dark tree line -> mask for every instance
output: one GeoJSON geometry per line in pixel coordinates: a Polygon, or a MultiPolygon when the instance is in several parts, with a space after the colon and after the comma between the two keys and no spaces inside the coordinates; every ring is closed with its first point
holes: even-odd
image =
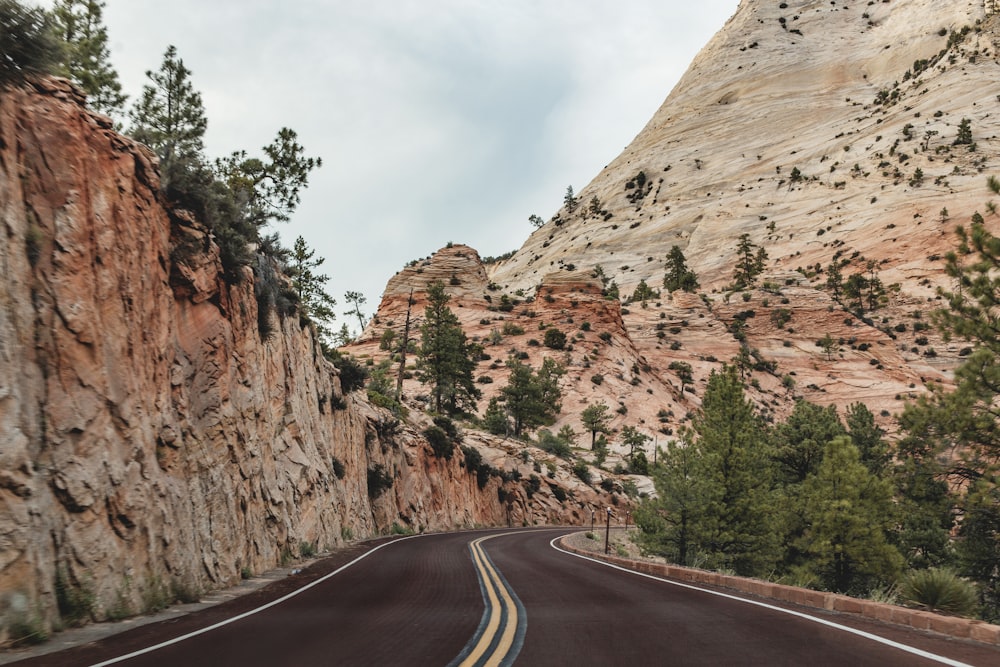
{"type": "Polygon", "coordinates": [[[897,578],[905,562],[898,544],[892,543],[896,517],[893,509],[891,481],[881,474],[888,460],[884,441],[871,413],[862,403],[849,406],[846,427],[834,410],[800,401],[786,422],[770,427],[744,392],[743,381],[736,367],[727,365],[710,376],[700,412],[676,442],[670,443],[652,471],[659,498],[644,503],[636,515],[646,547],[683,564],[725,569],[746,576],[780,575],[785,581],[860,595],[897,578]]]}

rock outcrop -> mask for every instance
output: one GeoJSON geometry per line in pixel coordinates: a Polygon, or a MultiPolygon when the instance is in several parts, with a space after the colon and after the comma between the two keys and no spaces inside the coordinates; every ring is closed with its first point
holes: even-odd
{"type": "Polygon", "coordinates": [[[0,637],[14,622],[48,628],[58,617],[58,598],[74,591],[93,600],[90,610],[95,618],[139,612],[160,600],[218,587],[300,555],[398,528],[419,531],[462,527],[580,520],[589,504],[608,502],[589,489],[580,489],[568,503],[554,502],[555,494],[576,486],[562,470],[534,489],[526,484],[534,468],[500,440],[471,435],[466,444],[476,446],[494,471],[479,481],[459,451],[449,459],[435,457],[422,434],[420,418],[404,423],[368,404],[362,392],[346,393],[311,332],[295,316],[279,320],[270,339],[260,339],[252,272],[234,285],[223,280],[217,247],[208,231],[186,213],[165,208],[159,190],[158,168],[152,152],[114,132],[110,120],[85,110],[80,94],[64,80],[47,80],[0,94],[0,305],[0,637]]]}

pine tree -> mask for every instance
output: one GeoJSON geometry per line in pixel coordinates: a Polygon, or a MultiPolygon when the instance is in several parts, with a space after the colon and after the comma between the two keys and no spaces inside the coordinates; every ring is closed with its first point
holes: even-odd
{"type": "Polygon", "coordinates": [[[962,572],[979,582],[981,615],[984,620],[995,623],[1000,620],[1000,480],[996,475],[982,478],[969,492],[962,506],[963,516],[957,548],[962,572]]]}
{"type": "Polygon", "coordinates": [[[629,452],[627,457],[630,461],[635,457],[637,448],[641,453],[641,448],[652,439],[650,436],[639,431],[635,426],[627,425],[621,428],[620,437],[622,444],[629,448],[629,452]]]}
{"type": "Polygon", "coordinates": [[[457,318],[447,305],[450,298],[444,291],[444,284],[440,281],[434,281],[427,286],[428,305],[425,310],[425,318],[421,328],[421,342],[418,365],[421,381],[431,385],[434,408],[439,413],[456,414],[464,410],[474,410],[476,402],[481,395],[473,380],[473,373],[481,348],[468,341],[457,318]]]}
{"type": "Polygon", "coordinates": [[[581,421],[586,430],[590,432],[592,437],[591,449],[594,449],[598,433],[607,433],[611,418],[609,412],[609,408],[604,402],[589,405],[581,412],[581,421]]]}
{"type": "Polygon", "coordinates": [[[645,308],[645,302],[659,297],[659,293],[654,290],[646,283],[645,279],[641,279],[634,291],[630,299],[633,302],[639,302],[643,303],[645,308]]]}
{"type": "Polygon", "coordinates": [[[804,483],[802,514],[808,529],[798,545],[809,558],[805,569],[818,577],[824,587],[835,592],[861,594],[895,579],[901,571],[903,560],[897,549],[888,542],[887,533],[893,525],[891,490],[886,482],[872,475],[860,461],[857,449],[846,435],[827,442],[823,460],[816,473],[804,483]]]}
{"type": "Polygon", "coordinates": [[[764,248],[756,245],[750,241],[749,234],[745,233],[739,237],[736,266],[733,275],[735,286],[740,289],[754,286],[758,275],[764,271],[767,254],[764,248]]]}
{"type": "Polygon", "coordinates": [[[864,313],[865,309],[866,295],[869,290],[869,280],[863,273],[857,272],[850,275],[842,284],[842,291],[845,298],[849,301],[855,301],[855,307],[854,311],[861,317],[864,313]]]}
{"type": "Polygon", "coordinates": [[[341,327],[334,336],[335,341],[338,346],[346,346],[354,340],[354,337],[347,324],[343,323],[341,327]]]}
{"type": "Polygon", "coordinates": [[[572,185],[568,185],[564,197],[564,205],[568,212],[573,213],[578,206],[579,202],[574,192],[572,185]]]}
{"type": "Polygon", "coordinates": [[[782,568],[800,567],[810,557],[801,551],[800,541],[806,532],[808,525],[801,512],[804,482],[817,472],[822,462],[827,443],[846,434],[833,406],[821,407],[800,399],[796,404],[791,415],[773,430],[774,447],[772,455],[776,464],[780,498],[779,509],[784,527],[784,553],[782,561],[782,568]]]}
{"type": "Polygon", "coordinates": [[[689,292],[694,292],[699,286],[696,274],[687,267],[684,254],[679,246],[673,245],[668,253],[666,261],[666,271],[663,283],[663,288],[671,292],[678,290],[689,292]]]}
{"type": "Polygon", "coordinates": [[[361,308],[366,302],[366,297],[358,291],[349,291],[345,293],[345,301],[353,306],[352,309],[344,313],[346,315],[352,315],[358,318],[360,329],[364,329],[367,323],[361,308]]]}
{"type": "Polygon", "coordinates": [[[315,250],[309,249],[303,237],[299,235],[296,239],[288,264],[287,270],[305,317],[312,321],[321,338],[326,341],[331,341],[334,335],[331,326],[335,316],[336,300],[325,291],[324,286],[329,280],[329,276],[314,271],[326,261],[321,257],[314,260],[315,250]]]}
{"type": "Polygon", "coordinates": [[[732,568],[739,575],[759,575],[771,569],[777,561],[780,534],[783,528],[775,517],[772,467],[769,458],[764,424],[749,400],[745,398],[742,384],[734,367],[725,364],[720,372],[713,371],[704,394],[701,411],[694,420],[694,428],[704,464],[701,473],[705,486],[704,508],[698,526],[699,546],[714,566],[732,568]]]}
{"type": "Polygon", "coordinates": [[[697,533],[705,503],[705,490],[701,467],[701,450],[693,443],[693,432],[684,428],[680,433],[681,441],[670,441],[652,472],[653,481],[657,492],[655,498],[644,500],[635,512],[636,525],[641,529],[639,541],[645,550],[665,557],[672,562],[682,565],[691,565],[699,544],[697,533]]]}
{"type": "Polygon", "coordinates": [[[997,462],[1000,458],[1000,422],[997,418],[997,399],[1000,394],[1000,330],[997,326],[996,310],[1000,302],[1000,239],[986,230],[981,215],[976,214],[970,227],[958,227],[959,247],[947,255],[945,271],[956,283],[954,291],[943,291],[948,308],[934,314],[934,320],[948,341],[955,337],[971,341],[975,349],[954,372],[955,389],[949,392],[935,385],[929,397],[922,397],[905,409],[899,422],[907,433],[904,443],[909,453],[913,451],[935,480],[951,480],[953,487],[967,488],[952,501],[962,517],[958,547],[962,572],[976,580],[982,590],[983,618],[995,620],[1000,617],[1000,549],[996,536],[1000,520],[1000,480],[997,475],[997,462]]]}
{"type": "Polygon", "coordinates": [[[507,385],[501,390],[508,412],[513,423],[512,433],[518,438],[524,430],[551,423],[558,414],[560,409],[561,391],[558,385],[559,378],[565,373],[564,369],[551,358],[546,358],[537,373],[530,367],[513,357],[507,363],[510,373],[507,385]]]}
{"type": "Polygon", "coordinates": [[[58,33],[66,45],[64,60],[60,73],[80,85],[87,94],[91,107],[99,112],[117,117],[122,114],[127,97],[123,92],[116,70],[111,66],[107,31],[103,23],[103,10],[106,3],[100,0],[59,0],[52,11],[58,33]]]}
{"type": "Polygon", "coordinates": [[[489,402],[487,408],[482,417],[482,424],[484,429],[488,432],[497,435],[502,435],[506,436],[509,432],[510,426],[508,418],[505,410],[497,397],[492,397],[489,402]]]}
{"type": "Polygon", "coordinates": [[[832,298],[839,304],[843,286],[843,278],[839,263],[835,261],[830,263],[827,268],[827,274],[826,287],[830,289],[832,298]]]}
{"type": "Polygon", "coordinates": [[[28,77],[50,74],[58,70],[59,64],[63,58],[61,41],[56,33],[53,19],[50,14],[41,9],[26,7],[16,0],[0,0],[0,89],[12,83],[16,84],[28,77]]]}
{"type": "Polygon", "coordinates": [[[953,142],[953,145],[973,145],[973,138],[971,126],[971,120],[967,118],[962,118],[960,122],[956,138],[953,142]]]}
{"type": "Polygon", "coordinates": [[[668,369],[674,372],[677,376],[681,384],[681,393],[683,394],[687,385],[693,385],[694,380],[693,375],[693,369],[690,363],[681,361],[673,361],[669,363],[668,369]]]}
{"type": "Polygon", "coordinates": [[[954,522],[953,505],[947,482],[939,475],[940,467],[931,452],[907,436],[900,441],[897,448],[897,462],[889,472],[894,483],[899,523],[891,539],[903,556],[909,569],[949,566],[953,560],[950,532],[954,522]]]}
{"type": "Polygon", "coordinates": [[[192,167],[203,163],[203,140],[207,127],[207,121],[200,93],[194,90],[190,80],[191,73],[178,56],[176,48],[172,45],[167,48],[160,68],[157,72],[147,71],[146,75],[151,83],[144,86],[141,97],[130,111],[131,135],[148,146],[160,157],[162,188],[169,192],[171,179],[177,178],[177,171],[190,171],[192,167]]]}
{"type": "Polygon", "coordinates": [[[804,400],[798,400],[788,420],[774,428],[774,457],[778,465],[779,476],[785,484],[800,484],[818,469],[828,442],[835,438],[847,434],[838,417],[834,406],[822,407],[804,400]]]}
{"type": "Polygon", "coordinates": [[[274,141],[262,149],[266,159],[249,157],[246,151],[238,151],[226,158],[216,161],[215,168],[218,175],[234,192],[238,193],[244,205],[247,218],[260,228],[272,222],[287,222],[300,202],[300,192],[308,186],[309,175],[313,169],[322,166],[322,158],[305,157],[305,148],[298,143],[296,132],[287,127],[280,129],[274,141]]]}
{"type": "Polygon", "coordinates": [[[885,432],[876,424],[874,414],[862,403],[858,402],[849,405],[845,416],[848,432],[854,444],[858,448],[861,462],[866,466],[873,475],[881,476],[890,460],[889,448],[884,438],[885,432]]]}

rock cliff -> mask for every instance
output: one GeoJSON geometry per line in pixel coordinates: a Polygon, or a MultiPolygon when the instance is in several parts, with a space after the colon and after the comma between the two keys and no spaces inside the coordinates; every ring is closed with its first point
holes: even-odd
{"type": "Polygon", "coordinates": [[[0,383],[0,641],[15,622],[45,629],[56,623],[59,598],[71,593],[91,598],[93,618],[139,613],[162,600],[195,595],[301,555],[398,528],[421,531],[485,525],[579,521],[590,503],[609,502],[558,469],[537,489],[527,486],[533,465],[502,441],[469,433],[463,444],[476,447],[495,472],[478,481],[459,453],[449,459],[435,457],[421,434],[421,417],[405,424],[367,403],[362,392],[344,393],[335,368],[325,358],[311,332],[295,316],[282,319],[269,339],[259,337],[252,272],[232,286],[222,279],[218,250],[207,230],[183,211],[169,211],[160,199],[157,160],[146,148],[115,133],[108,119],[85,110],[80,93],[62,80],[46,80],[0,93],[0,383]],[[554,499],[565,489],[574,495],[564,504],[554,499]]]}
{"type": "MultiPolygon", "coordinates": [[[[1000,76],[1000,22],[993,3],[977,0],[787,1],[743,0],[734,16],[704,48],[655,115],[623,152],[578,193],[576,207],[562,207],[507,260],[474,269],[469,285],[488,285],[477,297],[468,289],[460,298],[469,334],[487,341],[512,320],[527,332],[522,336],[502,336],[492,355],[502,363],[483,366],[487,391],[505,382],[502,361],[509,353],[528,354],[535,364],[550,351],[538,346],[545,328],[555,325],[569,336],[570,346],[557,354],[568,367],[562,423],[580,429],[579,412],[598,400],[618,409],[613,426],[634,425],[664,443],[697,407],[710,371],[741,356],[752,396],[767,417],[781,418],[799,398],[842,408],[858,400],[867,404],[885,429],[895,430],[893,415],[932,382],[949,383],[950,370],[969,349],[966,341],[942,341],[928,321],[930,312],[942,305],[936,288],[949,286],[941,258],[957,244],[954,229],[979,211],[993,227],[997,220],[986,178],[1000,167],[1000,119],[995,82],[1000,76]],[[826,286],[834,262],[844,277],[877,278],[886,292],[859,312],[856,303],[826,286]],[[738,240],[742,235],[768,255],[762,273],[750,288],[734,289],[738,240]],[[668,251],[678,245],[701,284],[696,294],[662,290],[668,251]],[[621,299],[602,300],[594,283],[597,268],[620,288],[621,299]],[[641,280],[661,294],[632,302],[630,296],[641,280]]],[[[422,268],[447,283],[453,275],[441,262],[449,248],[406,269],[389,283],[377,318],[359,345],[364,354],[380,355],[370,341],[399,323],[400,284],[410,284],[422,268]]]]}

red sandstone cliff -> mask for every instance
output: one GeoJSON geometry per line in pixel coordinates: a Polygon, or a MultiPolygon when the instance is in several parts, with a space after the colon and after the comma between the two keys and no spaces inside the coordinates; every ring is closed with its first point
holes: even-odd
{"type": "MultiPolygon", "coordinates": [[[[308,542],[320,550],[388,530],[394,523],[418,531],[510,522],[539,523],[579,518],[595,493],[583,489],[567,504],[555,503],[548,484],[531,497],[521,485],[493,476],[482,490],[458,454],[449,460],[435,458],[419,433],[420,423],[393,425],[391,416],[368,405],[361,393],[343,395],[335,368],[325,360],[315,339],[294,317],[283,320],[270,341],[259,338],[252,275],[234,287],[222,281],[217,249],[206,230],[182,212],[168,212],[160,201],[156,160],[147,149],[116,133],[107,119],[86,110],[78,93],[65,81],[47,80],[28,88],[0,92],[0,208],[4,241],[0,248],[0,624],[25,615],[46,626],[56,618],[56,580],[96,595],[95,615],[139,610],[157,589],[206,590],[273,566],[308,542]],[[372,500],[368,493],[367,470],[381,464],[393,477],[392,489],[372,500]]],[[[468,436],[494,468],[513,470],[525,466],[493,438],[468,436]]],[[[562,470],[550,484],[570,485],[562,470]]]]}

